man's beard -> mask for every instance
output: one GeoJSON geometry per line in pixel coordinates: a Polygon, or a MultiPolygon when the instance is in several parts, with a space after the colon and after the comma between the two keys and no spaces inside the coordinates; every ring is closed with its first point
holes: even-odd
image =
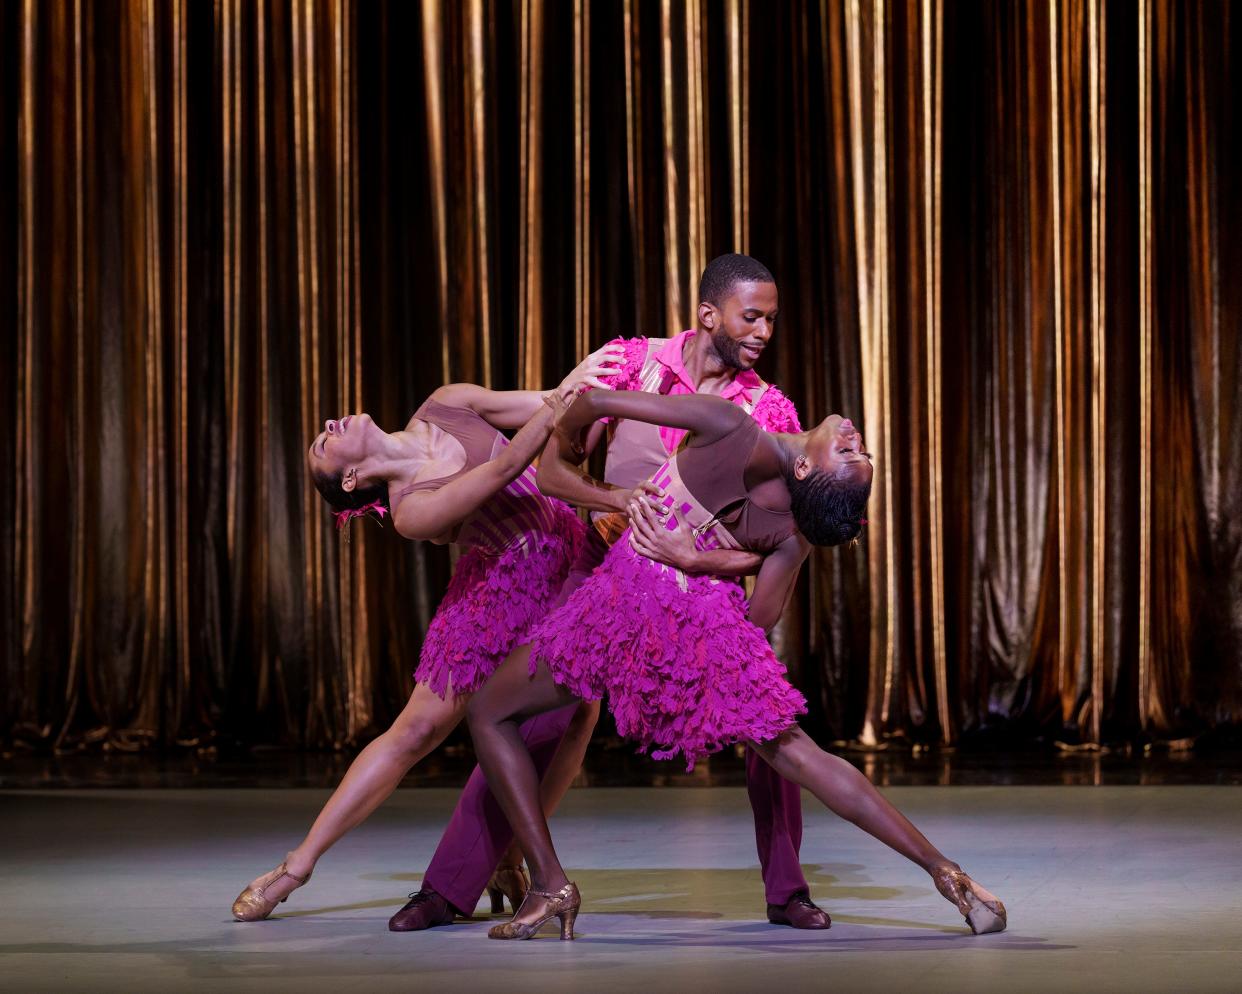
{"type": "Polygon", "coordinates": [[[734,340],[723,330],[712,331],[711,339],[713,347],[724,365],[738,371],[747,371],[750,367],[741,360],[741,343],[734,340]]]}

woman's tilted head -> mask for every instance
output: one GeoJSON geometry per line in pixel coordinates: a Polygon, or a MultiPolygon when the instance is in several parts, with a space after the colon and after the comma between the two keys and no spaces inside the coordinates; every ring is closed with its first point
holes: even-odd
{"type": "Polygon", "coordinates": [[[810,431],[805,452],[794,457],[785,467],[785,477],[791,500],[791,510],[804,537],[814,545],[833,546],[850,541],[859,535],[864,521],[866,504],[871,491],[873,468],[861,435],[849,419],[834,414],[810,431]]]}
{"type": "MultiPolygon", "coordinates": [[[[381,516],[388,511],[387,480],[369,475],[367,466],[377,453],[383,433],[366,413],[325,420],[323,430],[312,442],[307,452],[307,464],[317,490],[336,513],[377,511],[381,516]]],[[[349,515],[338,519],[342,524],[348,521],[349,515]]]]}

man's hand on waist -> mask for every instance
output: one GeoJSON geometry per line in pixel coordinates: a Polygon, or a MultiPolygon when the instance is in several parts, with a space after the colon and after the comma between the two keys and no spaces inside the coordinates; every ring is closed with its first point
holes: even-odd
{"type": "Polygon", "coordinates": [[[631,529],[629,540],[632,548],[643,556],[689,573],[699,572],[699,551],[695,548],[694,532],[672,512],[661,505],[657,505],[648,497],[631,501],[628,510],[631,529]]]}

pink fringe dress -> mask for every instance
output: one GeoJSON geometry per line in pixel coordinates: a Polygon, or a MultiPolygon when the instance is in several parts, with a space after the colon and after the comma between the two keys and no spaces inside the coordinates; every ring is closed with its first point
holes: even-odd
{"type": "MultiPolygon", "coordinates": [[[[527,641],[533,625],[551,608],[582,542],[585,527],[568,505],[540,494],[535,484],[535,471],[530,467],[459,526],[453,542],[465,548],[426,634],[414,678],[441,697],[477,691],[515,646],[527,641]]],[[[472,411],[427,400],[414,416],[439,427],[462,443],[467,457],[462,469],[446,478],[423,482],[406,489],[403,494],[437,488],[495,457],[508,442],[503,435],[472,411]]]]}
{"type": "MultiPolygon", "coordinates": [[[[735,742],[769,740],[794,725],[807,706],[803,695],[791,686],[763,631],[747,620],[744,590],[736,579],[688,575],[639,555],[630,546],[627,529],[596,571],[555,612],[534,627],[530,668],[546,664],[557,683],[586,700],[607,697],[619,732],[659,760],[683,755],[690,770],[696,760],[735,742]]],[[[682,447],[652,478],[667,494],[665,502],[683,522],[696,530],[696,546],[701,550],[723,547],[770,551],[796,529],[791,512],[766,509],[749,501],[741,476],[762,430],[749,418],[736,429],[711,445],[682,447]],[[730,525],[727,529],[715,516],[722,509],[729,509],[730,525]]]]}

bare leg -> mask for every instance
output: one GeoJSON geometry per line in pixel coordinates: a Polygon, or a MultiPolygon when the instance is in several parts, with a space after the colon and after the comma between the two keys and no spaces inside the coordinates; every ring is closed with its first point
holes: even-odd
{"type": "Polygon", "coordinates": [[[957,905],[975,932],[998,931],[1005,927],[1005,909],[999,900],[964,874],[958,865],[946,857],[849,762],[824,751],[796,725],[771,741],[750,744],[781,776],[808,789],[830,810],[859,827],[927,871],[943,896],[957,905]]]}
{"type": "MultiPolygon", "coordinates": [[[[540,802],[545,815],[550,818],[577,776],[599,716],[600,701],[582,701],[540,783],[540,802]]],[[[500,860],[500,866],[516,866],[523,861],[523,852],[516,838],[510,845],[500,860]]]]}
{"type": "Polygon", "coordinates": [[[528,674],[529,646],[521,646],[513,652],[471,701],[468,718],[478,760],[487,778],[489,787],[505,814],[526,857],[535,890],[557,891],[568,882],[556,856],[540,798],[540,784],[534,765],[518,731],[519,720],[571,703],[575,698],[554,682],[549,672],[542,665],[533,679],[528,674]]]}
{"type": "MultiPolygon", "coordinates": [[[[302,842],[288,855],[287,866],[289,872],[303,878],[310,873],[317,861],[334,843],[364,820],[392,793],[409,770],[440,743],[464,716],[468,696],[443,700],[423,685],[417,685],[407,704],[390,728],[367,745],[354,760],[342,781],[319,814],[302,842]]],[[[266,895],[276,900],[296,888],[296,881],[285,877],[266,889],[266,895]]]]}
{"type": "Polygon", "coordinates": [[[799,728],[795,726],[775,739],[751,745],[780,775],[806,788],[834,813],[856,825],[930,873],[932,868],[949,862],[912,823],[885,798],[866,777],[847,761],[824,751],[799,728]]]}

